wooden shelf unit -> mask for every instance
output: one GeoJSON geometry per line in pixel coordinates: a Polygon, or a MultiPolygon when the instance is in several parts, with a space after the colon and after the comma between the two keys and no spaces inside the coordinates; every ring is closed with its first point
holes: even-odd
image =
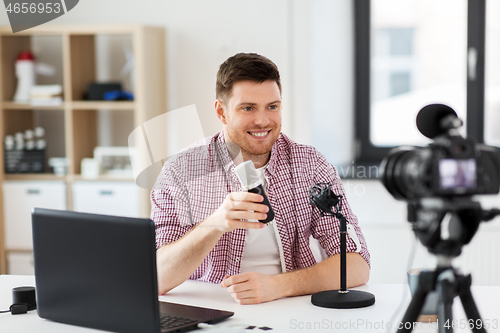
{"type": "Polygon", "coordinates": [[[23,103],[10,102],[6,101],[8,102],[2,102],[2,109],[7,110],[64,110],[66,107],[67,103],[63,102],[61,105],[55,106],[33,106],[29,104],[23,103]]]}
{"type": "Polygon", "coordinates": [[[13,180],[34,181],[39,181],[54,180],[65,181],[67,180],[67,176],[58,176],[54,174],[50,173],[43,173],[39,174],[6,174],[4,178],[4,180],[13,180]]]}
{"type": "MultiPolygon", "coordinates": [[[[166,71],[165,32],[163,28],[137,25],[52,25],[48,24],[14,34],[9,27],[0,27],[0,114],[0,137],[2,141],[0,148],[0,186],[5,180],[42,181],[64,181],[67,186],[67,199],[68,209],[72,209],[72,200],[71,186],[73,181],[88,180],[81,177],[80,165],[82,158],[93,157],[93,150],[97,144],[97,110],[122,110],[133,113],[133,127],[136,128],[148,120],[166,112],[166,71]],[[59,139],[64,140],[64,155],[70,162],[67,175],[62,177],[51,174],[5,174],[3,138],[7,135],[33,128],[38,110],[58,112],[57,117],[63,117],[64,136],[59,139]],[[32,106],[28,104],[12,102],[17,82],[15,71],[15,62],[20,52],[31,49],[31,40],[32,36],[48,36],[61,39],[63,82],[63,104],[56,106],[32,106]],[[82,100],[89,83],[97,80],[96,37],[100,35],[120,35],[130,37],[134,59],[134,101],[88,101],[82,100]]],[[[0,274],[7,273],[7,252],[29,252],[29,249],[5,247],[3,196],[9,195],[0,188],[0,274]]],[[[148,217],[150,213],[149,190],[141,189],[141,216],[148,217]]],[[[108,181],[133,181],[133,179],[102,176],[95,180],[108,181]]]]}
{"type": "Polygon", "coordinates": [[[29,104],[12,102],[2,102],[2,108],[5,110],[63,110],[67,108],[75,110],[101,109],[112,110],[132,110],[136,108],[136,104],[132,101],[70,101],[64,102],[59,105],[55,106],[34,106],[29,104]]]}

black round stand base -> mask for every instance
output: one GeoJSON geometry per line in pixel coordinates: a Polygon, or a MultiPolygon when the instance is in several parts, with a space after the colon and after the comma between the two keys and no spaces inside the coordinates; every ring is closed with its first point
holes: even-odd
{"type": "Polygon", "coordinates": [[[358,308],[370,306],[375,303],[375,296],[368,292],[360,291],[356,290],[352,290],[345,292],[341,292],[338,290],[330,290],[316,293],[311,296],[311,300],[312,304],[320,307],[333,308],[343,309],[350,308],[358,308]]]}

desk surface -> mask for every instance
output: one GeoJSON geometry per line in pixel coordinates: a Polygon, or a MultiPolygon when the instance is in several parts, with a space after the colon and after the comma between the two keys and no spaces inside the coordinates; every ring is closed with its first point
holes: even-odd
{"type": "MultiPolygon", "coordinates": [[[[273,328],[273,332],[387,332],[386,325],[392,318],[395,311],[401,309],[396,321],[400,321],[409,301],[409,294],[407,285],[389,284],[369,284],[356,289],[372,292],[376,297],[376,304],[368,308],[343,310],[319,308],[311,304],[309,296],[292,297],[256,305],[240,305],[235,302],[226,290],[218,285],[195,281],[187,281],[166,295],[158,297],[160,300],[233,311],[235,315],[214,328],[207,328],[196,331],[231,332],[266,332],[258,329],[244,330],[247,326],[268,327],[273,328]],[[402,295],[408,294],[404,303],[401,307],[402,295]]],[[[26,332],[34,333],[41,332],[59,333],[86,332],[103,332],[95,330],[52,322],[38,317],[35,310],[23,315],[0,314],[0,331],[9,333],[26,332]]],[[[483,320],[488,320],[491,326],[496,322],[487,332],[500,332],[500,287],[478,287],[472,289],[477,304],[483,320]]],[[[35,286],[34,276],[22,276],[0,275],[0,310],[7,310],[12,301],[12,288],[27,285],[35,286]]],[[[458,298],[454,302],[454,316],[457,325],[466,318],[458,298]]],[[[427,323],[413,332],[436,332],[427,323]]],[[[458,329],[454,332],[471,332],[467,329],[458,329]]]]}

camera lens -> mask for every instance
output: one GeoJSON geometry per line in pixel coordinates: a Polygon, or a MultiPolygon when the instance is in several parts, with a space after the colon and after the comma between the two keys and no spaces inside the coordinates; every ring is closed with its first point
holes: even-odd
{"type": "Polygon", "coordinates": [[[399,147],[392,150],[382,162],[381,167],[381,176],[383,184],[394,197],[399,200],[411,199],[421,197],[428,195],[432,192],[432,157],[429,152],[421,148],[413,147],[399,147]]]}

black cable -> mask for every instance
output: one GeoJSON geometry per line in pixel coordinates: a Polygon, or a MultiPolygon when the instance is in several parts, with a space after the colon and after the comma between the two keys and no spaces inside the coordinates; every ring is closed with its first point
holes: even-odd
{"type": "Polygon", "coordinates": [[[20,314],[24,314],[28,312],[28,304],[26,303],[16,303],[18,304],[13,304],[10,306],[10,310],[6,311],[0,311],[0,313],[7,313],[9,312],[13,314],[14,315],[20,314]]]}

